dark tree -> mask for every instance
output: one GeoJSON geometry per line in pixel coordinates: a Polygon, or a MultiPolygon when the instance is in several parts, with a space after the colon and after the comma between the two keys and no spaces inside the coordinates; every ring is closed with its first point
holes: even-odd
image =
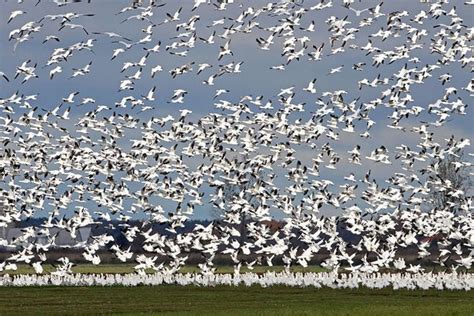
{"type": "Polygon", "coordinates": [[[458,212],[470,193],[473,183],[470,174],[470,164],[462,160],[464,155],[462,149],[453,154],[446,154],[444,158],[436,161],[433,165],[433,171],[429,178],[430,182],[430,199],[432,207],[439,210],[445,210],[453,212],[458,212]]]}
{"type": "MultiPolygon", "coordinates": [[[[228,162],[230,167],[226,172],[225,177],[235,179],[234,181],[225,181],[225,184],[216,188],[216,192],[221,191],[222,201],[224,206],[223,210],[221,206],[214,209],[216,217],[222,218],[224,212],[232,212],[232,206],[238,204],[240,200],[245,200],[252,209],[256,209],[261,203],[259,196],[251,191],[261,183],[262,179],[264,179],[265,173],[262,169],[256,169],[249,165],[248,155],[245,155],[228,162]]],[[[247,210],[244,206],[237,210],[235,215],[239,218],[240,222],[237,228],[241,234],[240,239],[241,245],[246,240],[247,234],[246,225],[251,216],[251,210],[247,210]]]]}

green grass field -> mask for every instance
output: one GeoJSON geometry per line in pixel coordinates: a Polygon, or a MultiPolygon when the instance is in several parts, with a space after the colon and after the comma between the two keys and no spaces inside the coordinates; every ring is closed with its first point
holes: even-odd
{"type": "MultiPolygon", "coordinates": [[[[134,268],[135,264],[131,263],[109,264],[101,264],[97,265],[80,263],[72,268],[72,272],[77,273],[90,274],[94,273],[98,274],[103,273],[117,273],[122,274],[135,272],[134,268]]],[[[9,275],[26,274],[34,274],[35,272],[31,266],[26,264],[17,264],[17,270],[0,271],[0,275],[9,274],[9,275]]],[[[245,265],[241,269],[242,273],[248,272],[259,273],[263,273],[269,271],[280,272],[284,270],[284,266],[275,266],[271,267],[265,266],[255,266],[253,270],[249,270],[245,265]]],[[[329,270],[319,266],[309,266],[306,268],[297,265],[291,267],[291,272],[325,272],[329,270]]],[[[216,266],[216,273],[233,273],[234,271],[232,266],[216,266]]],[[[179,271],[182,273],[197,273],[200,271],[198,267],[194,266],[185,266],[179,271]]],[[[51,264],[43,264],[44,273],[49,273],[56,270],[51,264]]],[[[429,266],[426,271],[432,271],[436,272],[445,270],[444,268],[438,267],[434,270],[429,266]]],[[[150,269],[147,273],[154,273],[154,270],[150,269]]],[[[468,271],[474,272],[474,268],[472,268],[468,271]]],[[[341,269],[342,273],[345,270],[341,269]]]]}
{"type": "Polygon", "coordinates": [[[363,289],[354,290],[302,288],[293,288],[280,286],[268,288],[252,287],[225,287],[207,288],[168,286],[142,287],[133,288],[119,287],[64,287],[0,288],[0,315],[83,314],[120,314],[125,315],[142,314],[190,315],[362,315],[474,315],[474,293],[459,291],[414,291],[402,290],[396,291],[388,289],[379,290],[363,289]]]}
{"type": "MultiPolygon", "coordinates": [[[[380,290],[366,289],[349,290],[345,289],[335,289],[295,288],[279,286],[269,288],[253,287],[231,287],[221,286],[213,288],[185,287],[165,285],[152,287],[141,286],[132,288],[120,287],[52,287],[0,288],[0,315],[81,314],[153,314],[188,315],[363,315],[465,315],[474,316],[474,292],[423,290],[412,291],[384,289],[380,290]]],[[[90,264],[79,264],[72,269],[76,273],[132,273],[134,264],[102,264],[97,266],[90,264]]],[[[297,266],[292,268],[292,272],[320,272],[326,270],[317,266],[304,268],[297,266]]],[[[10,274],[20,274],[35,273],[29,265],[18,265],[18,270],[6,272],[10,274]]],[[[266,271],[283,271],[283,266],[257,267],[251,272],[262,273],[266,271]]],[[[217,273],[233,273],[233,268],[228,266],[218,266],[217,273]]],[[[199,272],[196,267],[186,266],[180,272],[199,272]]],[[[53,265],[44,265],[45,272],[54,271],[53,265]]],[[[249,271],[244,267],[242,272],[249,271]]]]}
{"type": "MultiPolygon", "coordinates": [[[[88,264],[79,264],[71,269],[75,273],[117,273],[122,274],[135,272],[134,268],[135,264],[102,264],[98,265],[88,264]]],[[[249,270],[245,265],[241,270],[242,273],[247,272],[262,273],[268,271],[280,272],[284,270],[283,266],[265,267],[267,266],[255,266],[253,270],[249,270]]],[[[17,270],[1,271],[0,275],[8,274],[12,275],[19,274],[34,274],[35,272],[33,268],[29,265],[23,264],[19,264],[17,270]]],[[[291,268],[291,272],[323,272],[328,270],[318,266],[309,266],[307,269],[300,266],[295,266],[291,268]]],[[[217,273],[233,273],[234,271],[232,266],[219,266],[215,268],[217,273]]],[[[199,272],[199,268],[194,266],[185,266],[179,271],[182,273],[194,273],[199,272]]],[[[56,269],[50,264],[43,265],[45,274],[53,271],[56,269]]],[[[153,270],[146,271],[150,273],[156,272],[153,270]]]]}

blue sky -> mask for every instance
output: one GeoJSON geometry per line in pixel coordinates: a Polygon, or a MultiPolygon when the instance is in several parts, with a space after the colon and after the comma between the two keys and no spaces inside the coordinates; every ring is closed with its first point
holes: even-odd
{"type": "MultiPolygon", "coordinates": [[[[155,85],[157,99],[153,104],[154,110],[140,114],[137,109],[116,109],[117,113],[128,113],[145,121],[151,116],[164,117],[170,114],[179,118],[179,110],[186,109],[192,110],[189,120],[196,120],[211,112],[221,113],[214,105],[219,99],[237,102],[245,95],[263,96],[263,100],[276,100],[280,90],[295,85],[296,103],[306,102],[304,113],[295,114],[290,121],[301,118],[307,121],[318,107],[315,103],[324,91],[346,90],[345,101],[360,98],[359,102],[368,102],[376,98],[393,83],[393,75],[403,67],[404,62],[383,65],[379,68],[371,67],[372,55],[366,56],[359,51],[350,49],[349,45],[366,46],[370,35],[386,25],[386,17],[382,17],[372,25],[356,33],[354,39],[348,43],[343,54],[327,56],[330,51],[328,26],[325,21],[332,16],[343,18],[348,15],[349,27],[357,27],[361,19],[368,16],[367,11],[358,16],[340,5],[343,1],[334,1],[334,6],[323,12],[307,12],[299,23],[305,29],[314,19],[317,32],[310,33],[296,28],[295,37],[310,37],[309,47],[326,42],[323,61],[308,61],[305,55],[300,61],[290,63],[283,73],[269,68],[285,62],[286,58],[281,56],[283,38],[275,38],[273,47],[267,51],[258,49],[256,37],[267,38],[270,32],[256,28],[250,33],[239,33],[232,35],[231,47],[234,54],[217,61],[218,48],[227,41],[216,36],[216,45],[207,45],[199,41],[185,58],[170,54],[164,48],[176,40],[176,21],[153,28],[152,42],[134,47],[111,61],[112,50],[122,46],[103,35],[96,35],[91,32],[115,32],[136,42],[147,35],[141,31],[149,24],[145,21],[120,22],[134,13],[115,14],[131,1],[109,0],[76,3],[61,7],[50,1],[43,1],[37,8],[32,5],[37,2],[27,0],[20,4],[15,1],[2,1],[0,12],[0,70],[12,80],[8,83],[0,79],[0,98],[7,98],[17,91],[25,95],[39,94],[35,105],[50,111],[72,92],[79,91],[78,100],[87,97],[96,99],[96,105],[73,106],[70,121],[60,123],[73,135],[77,135],[74,124],[85,113],[100,105],[112,106],[128,95],[138,97],[147,93],[155,85]],[[42,30],[14,49],[14,41],[8,41],[8,33],[29,21],[38,21],[47,14],[58,14],[67,12],[94,13],[94,17],[81,17],[72,22],[84,24],[90,35],[79,29],[58,31],[60,27],[59,21],[44,20],[42,30]],[[44,67],[53,49],[68,46],[91,38],[96,40],[92,51],[77,52],[63,65],[63,71],[50,80],[47,75],[55,66],[44,67]],[[136,69],[120,72],[125,61],[137,62],[145,53],[144,49],[152,47],[161,40],[161,52],[150,55],[143,70],[143,78],[136,83],[133,91],[118,92],[119,82],[126,75],[133,75],[136,69]],[[201,83],[218,70],[219,65],[243,61],[241,73],[218,77],[215,87],[206,86],[201,83]],[[20,80],[13,80],[16,67],[28,59],[37,64],[38,79],[33,79],[22,85],[20,80]],[[389,86],[358,89],[357,82],[364,78],[371,80],[379,75],[390,80],[389,86]],[[195,61],[194,72],[172,79],[168,70],[195,61]],[[184,104],[177,105],[168,103],[176,88],[189,91],[184,104]],[[91,73],[85,77],[69,79],[73,68],[80,68],[92,61],[91,73]],[[317,95],[310,95],[301,91],[313,78],[317,78],[317,95]],[[5,23],[13,10],[23,10],[28,13],[18,17],[9,24],[5,23]],[[196,76],[197,65],[201,63],[212,63],[213,67],[196,76]],[[151,68],[160,64],[164,70],[153,79],[149,76],[151,68]],[[216,89],[230,89],[229,93],[213,100],[216,89]],[[352,64],[365,61],[364,71],[359,72],[352,69],[352,64]],[[45,37],[52,34],[61,38],[60,42],[51,41],[41,44],[45,37]],[[327,76],[329,70],[344,64],[343,72],[327,76]]],[[[382,144],[393,154],[397,145],[404,144],[415,147],[420,138],[415,134],[397,131],[387,128],[392,109],[381,107],[371,113],[371,117],[376,123],[372,130],[370,139],[362,139],[357,135],[340,131],[340,141],[331,143],[343,160],[347,160],[347,152],[357,144],[363,144],[363,157],[382,144]]],[[[200,19],[197,23],[197,36],[207,38],[215,28],[218,36],[224,31],[222,25],[212,28],[207,26],[223,17],[236,19],[243,9],[251,6],[256,9],[268,2],[237,0],[224,11],[215,10],[213,6],[203,5],[191,13],[191,0],[167,1],[166,7],[155,9],[152,21],[157,25],[167,18],[166,13],[173,13],[182,6],[181,23],[198,14],[200,19]]],[[[448,72],[453,77],[447,85],[458,89],[458,96],[470,105],[473,98],[464,90],[472,76],[469,66],[462,69],[458,63],[453,63],[438,70],[421,85],[413,85],[410,93],[415,101],[409,104],[425,107],[443,96],[444,89],[437,77],[448,72]]],[[[381,183],[395,172],[402,171],[399,162],[388,167],[366,161],[360,169],[343,161],[336,171],[322,170],[321,177],[332,180],[336,185],[344,183],[343,177],[352,172],[360,179],[369,168],[381,183]]],[[[441,143],[453,133],[458,138],[472,136],[473,111],[468,107],[466,115],[452,114],[451,120],[441,127],[430,127],[436,141],[441,143]]],[[[429,51],[430,38],[439,23],[449,24],[449,19],[443,17],[438,20],[430,19],[415,27],[431,32],[419,42],[424,46],[410,53],[412,57],[419,57],[419,64],[409,66],[421,69],[424,65],[435,63],[438,57],[429,51]]],[[[384,1],[382,13],[408,10],[407,22],[422,10],[429,11],[429,5],[412,0],[384,1]]],[[[463,1],[451,1],[446,8],[458,7],[457,12],[467,26],[472,28],[473,11],[463,5],[463,1]]],[[[403,45],[407,37],[403,35],[383,42],[373,38],[374,45],[384,50],[403,45]]],[[[296,157],[309,165],[317,153],[306,146],[296,147],[296,157]]],[[[277,25],[282,17],[262,14],[257,20],[263,28],[277,25]]],[[[403,121],[406,127],[418,125],[421,120],[433,121],[437,118],[424,112],[420,117],[403,121]]],[[[214,216],[208,205],[197,207],[195,218],[214,216]]],[[[121,141],[123,148],[129,147],[129,140],[140,136],[138,131],[131,130],[121,141]]],[[[380,2],[368,0],[352,4],[354,8],[363,9],[375,6],[380,2]]],[[[320,2],[305,0],[303,5],[306,9],[320,2]]],[[[225,18],[224,27],[232,25],[236,22],[225,18]]],[[[284,187],[286,182],[283,177],[274,181],[284,187]]],[[[165,207],[174,208],[173,203],[161,201],[165,207]]],[[[335,214],[339,211],[327,209],[327,214],[335,214]]],[[[15,117],[24,112],[19,108],[15,117]]],[[[322,137],[321,145],[329,139],[322,137]]]]}

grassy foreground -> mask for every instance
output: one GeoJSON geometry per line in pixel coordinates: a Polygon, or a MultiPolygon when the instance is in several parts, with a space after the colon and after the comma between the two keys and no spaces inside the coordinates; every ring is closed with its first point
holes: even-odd
{"type": "MultiPolygon", "coordinates": [[[[133,273],[135,272],[134,267],[137,264],[129,263],[102,264],[96,265],[85,263],[81,263],[73,266],[72,271],[73,273],[94,274],[92,273],[103,274],[118,274],[133,273]]],[[[241,269],[241,273],[249,272],[258,273],[263,273],[268,271],[281,272],[285,269],[283,266],[276,265],[271,267],[265,266],[254,266],[253,270],[248,269],[245,265],[241,269]]],[[[35,274],[34,270],[30,265],[24,264],[17,264],[17,270],[0,271],[0,276],[7,274],[11,275],[26,274],[35,274]]],[[[290,268],[291,272],[327,272],[328,270],[320,266],[309,266],[306,268],[296,265],[290,268]]],[[[234,271],[233,266],[216,266],[216,273],[233,273],[234,271]]],[[[184,266],[180,271],[180,273],[199,273],[200,271],[198,267],[194,266],[184,266]]],[[[49,273],[56,270],[52,264],[43,264],[44,273],[49,273]]],[[[429,266],[425,271],[432,271],[436,272],[441,271],[445,271],[445,269],[440,267],[434,270],[429,266]]],[[[153,273],[156,271],[149,269],[146,273],[153,273]]],[[[469,271],[474,273],[474,268],[471,268],[469,271]]],[[[342,268],[341,271],[345,271],[342,268]]]]}
{"type": "MultiPolygon", "coordinates": [[[[101,264],[97,265],[89,264],[78,264],[72,268],[72,273],[83,273],[87,274],[96,273],[117,273],[121,274],[128,273],[133,273],[135,272],[134,268],[135,264],[124,263],[126,264],[101,264]]],[[[242,273],[246,272],[263,273],[267,271],[271,271],[280,272],[284,270],[284,266],[275,266],[271,267],[263,266],[255,266],[253,270],[249,270],[245,265],[241,270],[242,273]]],[[[8,274],[12,275],[21,274],[34,274],[35,272],[33,268],[29,265],[23,264],[18,264],[18,270],[1,271],[0,275],[8,274]]],[[[323,272],[328,270],[318,266],[310,266],[306,268],[299,266],[290,267],[292,272],[323,272]]],[[[233,273],[234,271],[232,266],[216,266],[216,273],[233,273]]],[[[195,266],[185,266],[179,271],[182,273],[195,273],[199,272],[199,268],[195,266]]],[[[56,270],[51,264],[44,264],[43,266],[45,274],[56,270]]],[[[156,272],[150,269],[146,272],[151,273],[156,272]]]]}
{"type": "Polygon", "coordinates": [[[459,291],[414,291],[385,289],[381,290],[361,289],[356,290],[338,289],[293,288],[280,286],[268,288],[254,287],[228,287],[224,286],[213,288],[183,287],[176,286],[128,287],[84,287],[0,288],[0,315],[83,314],[126,314],[207,315],[376,315],[474,315],[474,293],[459,291]]]}

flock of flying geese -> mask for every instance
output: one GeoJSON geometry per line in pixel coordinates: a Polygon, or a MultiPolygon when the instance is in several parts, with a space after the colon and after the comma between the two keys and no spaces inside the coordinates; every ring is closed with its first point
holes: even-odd
{"type": "MultiPolygon", "coordinates": [[[[244,1],[186,1],[175,11],[168,11],[169,5],[158,1],[136,1],[111,15],[121,18],[121,25],[139,29],[134,36],[94,28],[93,19],[105,18],[95,13],[76,13],[69,10],[89,4],[58,4],[57,14],[49,14],[36,21],[29,19],[29,13],[44,5],[46,1],[21,1],[1,27],[14,52],[20,52],[27,42],[49,48],[49,60],[35,60],[35,55],[15,66],[15,72],[0,72],[0,186],[5,211],[0,216],[0,227],[46,213],[42,227],[27,227],[15,241],[16,249],[0,266],[0,271],[16,270],[17,264],[30,264],[40,275],[57,236],[51,233],[52,228],[66,229],[74,239],[80,228],[108,221],[132,243],[139,236],[144,239],[143,252],[135,254],[107,233],[90,237],[92,241],[79,245],[87,262],[101,264],[100,249],[108,248],[120,262],[136,262],[137,280],[154,277],[145,274],[150,268],[183,284],[197,283],[206,275],[207,285],[228,282],[264,282],[257,276],[239,276],[242,266],[252,270],[255,265],[271,265],[281,259],[288,271],[294,265],[308,266],[317,255],[324,255],[321,265],[331,271],[370,276],[387,269],[410,274],[399,277],[414,285],[412,279],[430,270],[420,263],[406,261],[405,250],[415,249],[415,258],[455,273],[470,271],[474,260],[474,228],[472,194],[439,175],[442,162],[449,158],[457,171],[470,173],[469,137],[441,136],[438,132],[469,115],[468,106],[474,93],[474,79],[466,79],[473,68],[472,42],[474,30],[457,12],[472,9],[473,2],[433,0],[417,12],[399,5],[399,10],[388,10],[388,3],[350,0],[258,1],[251,5],[244,1]],[[98,101],[87,89],[66,92],[51,109],[41,101],[43,92],[27,95],[21,92],[36,81],[46,81],[60,91],[63,81],[86,77],[94,83],[96,47],[100,41],[108,44],[108,65],[121,71],[108,105],[98,101]],[[262,81],[246,60],[277,51],[280,62],[268,67],[263,59],[258,64],[274,78],[287,78],[288,87],[262,81]],[[219,218],[207,225],[196,224],[190,232],[183,232],[184,224],[202,208],[215,210],[219,218]],[[163,92],[164,82],[179,83],[181,79],[211,94],[211,98],[196,102],[187,87],[163,92]],[[216,256],[230,257],[235,266],[235,277],[214,276],[216,256]],[[270,84],[275,95],[243,95],[235,97],[233,80],[248,89],[270,84]],[[192,253],[201,253],[200,275],[176,276],[192,253]],[[430,207],[432,191],[443,192],[449,201],[442,207],[430,207]],[[313,77],[304,84],[289,75],[293,69],[304,69],[313,77]],[[73,34],[83,40],[68,46],[63,34],[73,34]],[[194,54],[195,50],[204,46],[215,53],[211,57],[194,54]],[[175,34],[164,38],[161,30],[171,25],[175,34]],[[70,66],[79,57],[91,60],[79,67],[70,66]],[[150,228],[157,223],[167,228],[163,235],[150,228]],[[341,226],[354,236],[349,242],[341,235],[341,226]],[[273,231],[268,224],[276,218],[282,225],[273,231]],[[199,108],[206,102],[215,110],[203,113],[199,108]],[[16,87],[13,95],[3,95],[4,87],[16,87]],[[211,12],[222,17],[210,22],[205,18],[211,12]],[[140,226],[129,224],[136,217],[145,218],[140,226]],[[176,114],[164,114],[163,108],[173,108],[176,114]],[[333,210],[337,216],[321,216],[327,210],[333,210]],[[46,237],[47,243],[35,242],[37,236],[46,237]],[[387,170],[375,177],[373,170],[387,170]],[[352,80],[361,74],[370,77],[352,80]]],[[[268,284],[277,284],[288,278],[288,284],[349,284],[336,275],[288,275],[266,274],[268,284]]],[[[69,276],[74,263],[67,257],[60,258],[53,276],[69,276]]],[[[466,278],[439,277],[444,285],[457,280],[467,287],[466,278]]],[[[11,246],[6,239],[0,241],[2,247],[11,246]]]]}

